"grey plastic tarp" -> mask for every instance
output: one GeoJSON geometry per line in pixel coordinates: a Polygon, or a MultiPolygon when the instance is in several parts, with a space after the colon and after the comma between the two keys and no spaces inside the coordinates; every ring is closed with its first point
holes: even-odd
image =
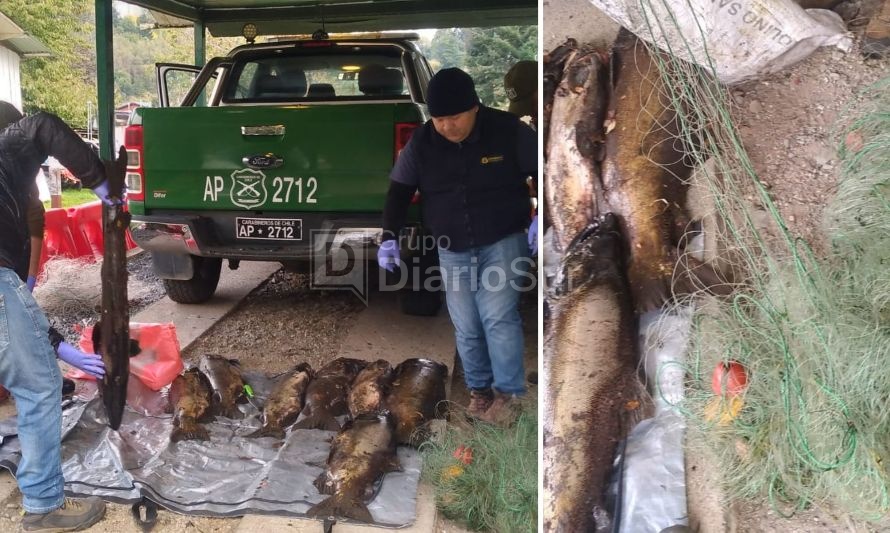
{"type": "MultiPolygon", "coordinates": [[[[183,441],[171,444],[172,414],[165,413],[167,401],[163,393],[150,391],[131,375],[127,406],[119,431],[107,428],[103,406],[93,383],[79,384],[77,396],[63,411],[63,470],[66,493],[76,496],[94,495],[120,503],[138,503],[145,497],[170,510],[186,514],[213,516],[238,516],[251,513],[303,517],[309,507],[328,497],[318,492],[312,482],[322,471],[329,452],[332,432],[317,430],[289,430],[284,441],[271,438],[250,439],[242,437],[260,426],[259,410],[272,382],[263,376],[244,374],[256,394],[251,403],[240,406],[245,415],[244,419],[219,418],[205,425],[212,435],[209,441],[183,441]]],[[[398,455],[404,470],[385,475],[376,497],[368,505],[376,524],[388,527],[405,527],[414,522],[421,461],[418,451],[399,446],[398,455]]],[[[20,456],[14,418],[0,422],[0,465],[14,472],[20,456]]]]}

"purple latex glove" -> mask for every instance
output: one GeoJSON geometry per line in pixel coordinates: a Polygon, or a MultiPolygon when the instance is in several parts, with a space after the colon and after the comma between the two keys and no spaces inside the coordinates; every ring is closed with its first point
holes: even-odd
{"type": "Polygon", "coordinates": [[[400,257],[398,244],[398,240],[390,239],[382,242],[378,250],[377,259],[378,257],[378,263],[381,268],[390,272],[394,272],[395,268],[400,265],[400,257]]]}
{"type": "Polygon", "coordinates": [[[27,287],[30,292],[33,292],[33,290],[36,284],[36,277],[34,276],[28,276],[26,282],[27,287]]]}
{"type": "Polygon", "coordinates": [[[97,185],[93,190],[94,194],[107,205],[111,206],[116,205],[123,205],[124,201],[126,198],[126,186],[124,186],[123,195],[123,199],[115,199],[113,200],[109,198],[109,189],[108,180],[106,180],[97,185]]]}
{"type": "Polygon", "coordinates": [[[66,342],[60,342],[57,352],[58,357],[67,363],[100,380],[105,374],[105,366],[101,356],[95,354],[83,352],[66,342]]]}
{"type": "Polygon", "coordinates": [[[533,218],[529,227],[528,232],[528,245],[532,256],[537,255],[538,235],[538,224],[537,213],[533,218]]]}

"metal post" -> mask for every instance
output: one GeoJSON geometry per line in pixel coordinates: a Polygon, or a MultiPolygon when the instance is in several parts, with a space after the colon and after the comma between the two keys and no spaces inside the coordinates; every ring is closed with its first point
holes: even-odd
{"type": "Polygon", "coordinates": [[[113,98],[114,90],[113,67],[112,4],[112,0],[95,0],[96,51],[97,55],[98,120],[98,127],[101,157],[111,159],[115,151],[114,126],[114,105],[113,98]]]}
{"type": "MultiPolygon", "coordinates": [[[[194,21],[194,42],[195,64],[199,66],[204,66],[206,59],[206,34],[204,21],[199,19],[194,21]]],[[[202,91],[195,104],[197,107],[201,107],[205,105],[206,97],[206,92],[202,91]]]]}

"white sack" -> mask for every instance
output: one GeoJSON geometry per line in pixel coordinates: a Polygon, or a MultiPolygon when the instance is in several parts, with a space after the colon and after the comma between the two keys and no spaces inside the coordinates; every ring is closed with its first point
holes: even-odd
{"type": "Polygon", "coordinates": [[[734,84],[781,70],[803,59],[820,46],[835,46],[846,52],[851,48],[852,41],[840,16],[831,11],[818,9],[804,10],[790,0],[590,0],[592,4],[636,35],[681,59],[699,64],[725,84],[734,84]]]}

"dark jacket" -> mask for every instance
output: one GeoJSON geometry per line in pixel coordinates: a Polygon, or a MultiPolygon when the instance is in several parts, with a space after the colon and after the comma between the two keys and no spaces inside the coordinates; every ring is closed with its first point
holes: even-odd
{"type": "MultiPolygon", "coordinates": [[[[392,175],[391,191],[414,187],[421,192],[423,220],[440,242],[454,252],[494,243],[513,233],[523,231],[530,223],[530,201],[525,178],[536,175],[537,149],[535,133],[511,114],[486,107],[480,107],[473,130],[462,143],[450,142],[435,131],[431,120],[413,134],[409,144],[400,156],[392,175]]],[[[389,197],[384,215],[384,229],[396,233],[404,222],[404,217],[389,217],[389,211],[399,212],[394,203],[407,203],[402,199],[391,201],[389,197]]]]}
{"type": "Polygon", "coordinates": [[[80,137],[55,115],[44,113],[38,113],[21,119],[0,131],[0,266],[15,269],[19,274],[23,264],[27,270],[29,251],[29,229],[27,219],[34,189],[35,177],[41,165],[48,156],[53,156],[65,166],[87,187],[93,188],[105,179],[102,162],[80,137]]]}

